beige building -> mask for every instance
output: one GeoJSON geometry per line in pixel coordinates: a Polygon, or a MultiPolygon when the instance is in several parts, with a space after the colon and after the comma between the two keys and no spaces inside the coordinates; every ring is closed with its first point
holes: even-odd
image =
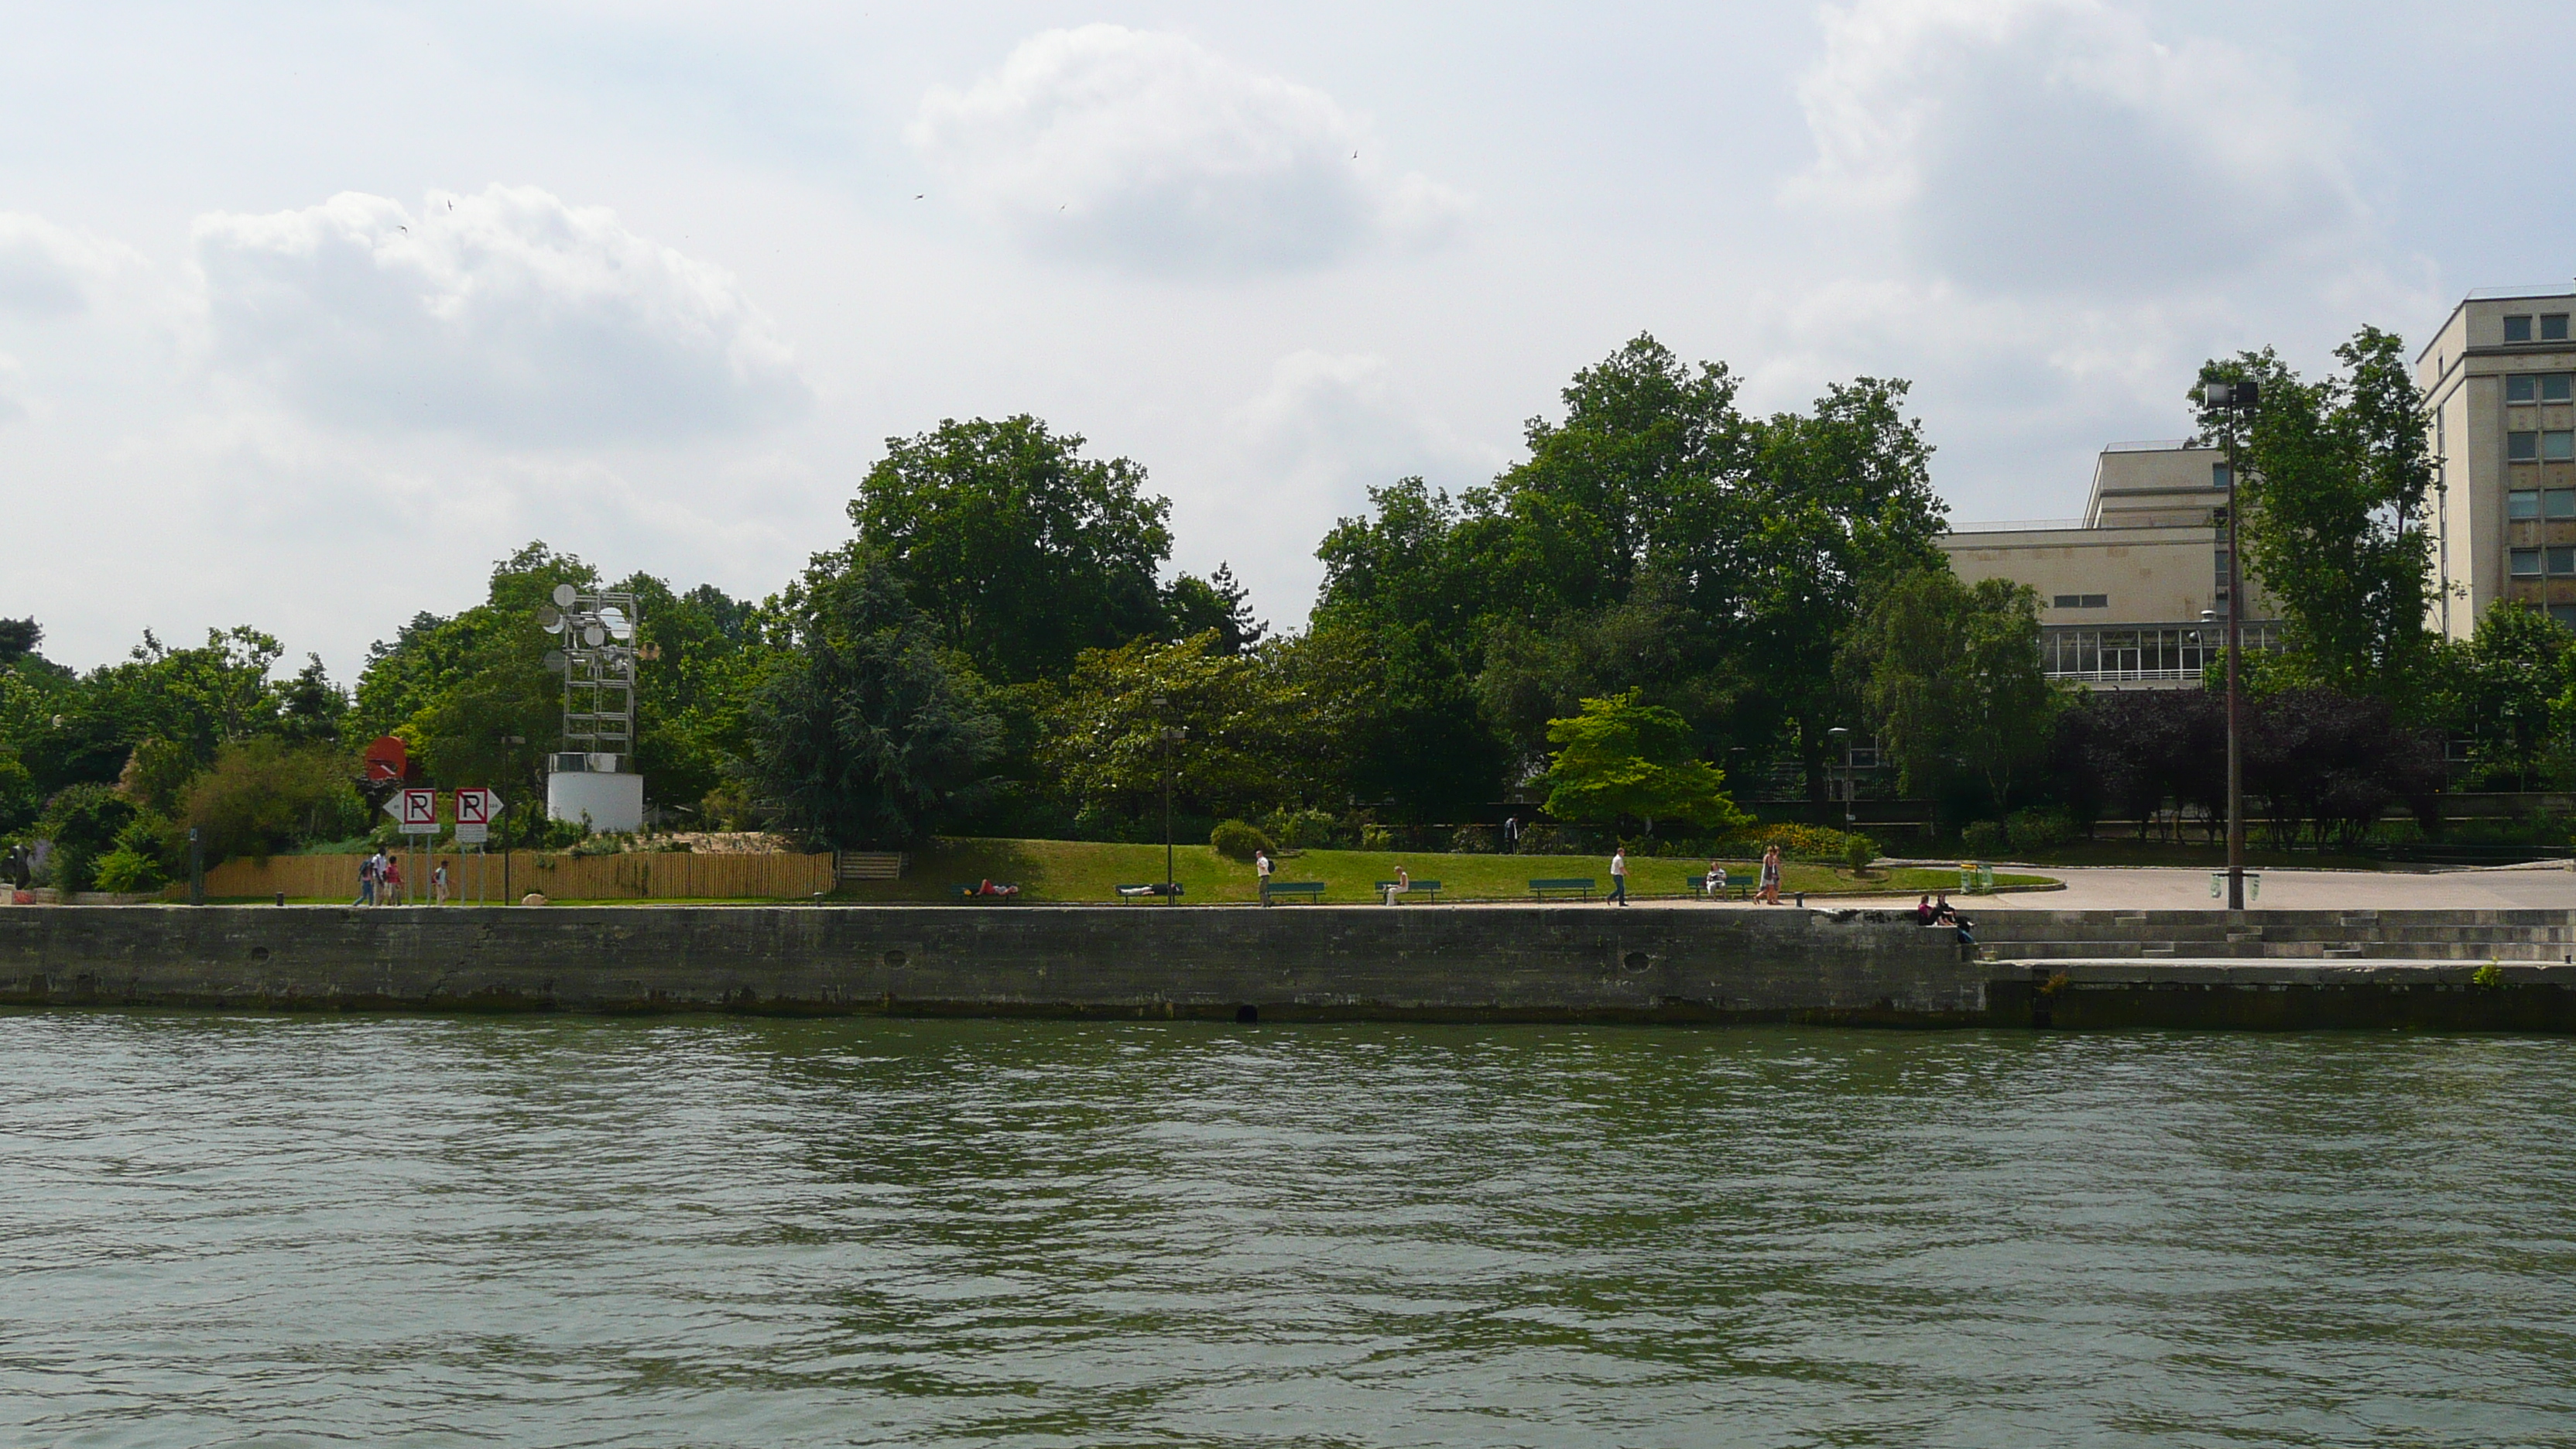
{"type": "Polygon", "coordinates": [[[2438,482],[2427,521],[2434,538],[2438,590],[2429,622],[2448,637],[2467,637],[2486,608],[2503,599],[2543,607],[2557,620],[2576,628],[2576,338],[2571,338],[2570,317],[2576,313],[2576,286],[2472,291],[2417,356],[2417,383],[2424,393],[2438,482]]]}
{"type": "MultiPolygon", "coordinates": [[[[2179,442],[2114,444],[2099,455],[2085,515],[2078,519],[1960,524],[1940,541],[1956,574],[1970,582],[1997,577],[2032,586],[2040,595],[2043,659],[2051,676],[2097,687],[2196,687],[2224,632],[2227,542],[2213,515],[2231,496],[2224,453],[2179,442]]],[[[2249,590],[2246,632],[2249,649],[2275,647],[2278,626],[2260,590],[2249,590]]]]}

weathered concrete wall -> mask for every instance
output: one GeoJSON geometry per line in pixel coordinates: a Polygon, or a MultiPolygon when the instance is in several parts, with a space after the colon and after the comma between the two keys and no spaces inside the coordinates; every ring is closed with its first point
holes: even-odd
{"type": "Polygon", "coordinates": [[[1270,909],[855,907],[348,910],[328,906],[0,910],[0,1003],[246,1007],[272,1009],[705,1010],[855,1013],[1232,1017],[1249,1006],[1263,1019],[1376,1018],[1475,1020],[1800,1020],[1937,1024],[1983,1020],[1987,968],[1964,960],[1947,933],[1868,912],[1618,909],[1595,905],[1474,908],[1301,907],[1270,909]]]}

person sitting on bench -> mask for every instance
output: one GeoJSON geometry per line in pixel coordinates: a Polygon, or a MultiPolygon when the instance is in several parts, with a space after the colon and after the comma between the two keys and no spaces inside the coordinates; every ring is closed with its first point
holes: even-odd
{"type": "Polygon", "coordinates": [[[1408,871],[1400,864],[1396,871],[1396,880],[1386,886],[1384,903],[1389,906],[1397,905],[1397,896],[1410,891],[1411,885],[1408,871]]]}
{"type": "Polygon", "coordinates": [[[1711,898],[1721,896],[1728,886],[1728,875],[1721,863],[1713,859],[1704,881],[1704,895],[1711,898]]]}

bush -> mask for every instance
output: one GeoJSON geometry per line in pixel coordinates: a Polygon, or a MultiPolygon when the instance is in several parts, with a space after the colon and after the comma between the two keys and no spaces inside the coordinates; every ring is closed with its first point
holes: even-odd
{"type": "Polygon", "coordinates": [[[146,854],[121,846],[101,857],[94,863],[93,878],[97,889],[108,892],[129,893],[151,891],[166,883],[167,878],[158,861],[146,854]]]}
{"type": "Polygon", "coordinates": [[[1815,862],[1847,862],[1855,841],[1867,842],[1873,859],[1877,853],[1876,844],[1864,838],[1826,827],[1789,823],[1758,826],[1710,841],[1708,854],[1720,857],[1757,858],[1770,846],[1777,845],[1785,859],[1815,862]]]}
{"type": "Polygon", "coordinates": [[[2064,844],[2075,835],[2074,821],[2062,810],[2051,808],[2026,808],[2007,816],[2006,827],[2011,845],[2017,849],[2046,849],[2064,844]]]}
{"type": "Polygon", "coordinates": [[[1210,836],[1210,845],[1219,856],[1241,862],[1250,862],[1257,852],[1272,848],[1270,837],[1257,827],[1240,820],[1226,820],[1215,827],[1210,836]]]}
{"type": "Polygon", "coordinates": [[[1338,823],[1332,815],[1321,810],[1276,811],[1269,820],[1269,833],[1277,845],[1297,850],[1330,848],[1338,837],[1338,823]]]}
{"type": "Polygon", "coordinates": [[[1880,852],[1879,843],[1864,835],[1853,833],[1846,836],[1844,862],[1856,876],[1863,872],[1871,862],[1877,858],[1880,852]]]}
{"type": "Polygon", "coordinates": [[[2007,834],[2003,823],[1990,821],[1975,821],[1962,829],[1961,838],[1962,847],[1972,855],[1989,856],[2002,852],[2007,842],[2007,834]]]}
{"type": "Polygon", "coordinates": [[[1385,826],[1374,824],[1364,824],[1359,831],[1359,848],[1366,850],[1388,850],[1394,848],[1394,833],[1385,826]]]}
{"type": "Polygon", "coordinates": [[[1456,853],[1499,853],[1502,847],[1499,828],[1488,825],[1468,825],[1459,827],[1454,831],[1450,843],[1450,849],[1456,853]]]}
{"type": "Polygon", "coordinates": [[[210,769],[195,778],[184,792],[183,824],[199,827],[209,864],[239,855],[264,860],[301,841],[338,839],[369,823],[365,803],[351,783],[356,764],[329,747],[292,745],[265,737],[223,745],[210,769]]]}

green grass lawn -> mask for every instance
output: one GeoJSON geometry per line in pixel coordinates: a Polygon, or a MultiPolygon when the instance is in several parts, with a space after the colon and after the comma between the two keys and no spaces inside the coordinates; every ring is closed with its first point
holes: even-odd
{"type": "MultiPolygon", "coordinates": [[[[943,839],[929,849],[914,852],[904,880],[844,884],[835,899],[866,901],[934,901],[954,899],[953,886],[987,880],[1021,886],[1024,900],[1095,903],[1116,900],[1115,886],[1163,880],[1165,855],[1160,846],[1041,840],[943,839]]],[[[1443,899],[1529,899],[1529,879],[1591,877],[1605,891],[1609,883],[1607,856],[1474,855],[1421,852],[1315,850],[1278,861],[1275,882],[1323,881],[1328,902],[1363,903],[1376,899],[1373,882],[1392,878],[1399,863],[1418,881],[1441,880],[1443,899]]],[[[1784,892],[1815,895],[1904,894],[1958,888],[1957,871],[1913,867],[1873,873],[1860,881],[1838,867],[1793,862],[1786,867],[1784,892]]],[[[1204,845],[1181,845],[1173,852],[1174,874],[1190,903],[1255,902],[1258,896],[1252,867],[1224,859],[1204,845]]],[[[1674,896],[1696,887],[1705,859],[1630,857],[1631,896],[1674,896]]],[[[1755,878],[1755,861],[1727,862],[1731,885],[1755,878]]],[[[1998,885],[2045,884],[2047,877],[1997,875],[1998,885]]]]}

